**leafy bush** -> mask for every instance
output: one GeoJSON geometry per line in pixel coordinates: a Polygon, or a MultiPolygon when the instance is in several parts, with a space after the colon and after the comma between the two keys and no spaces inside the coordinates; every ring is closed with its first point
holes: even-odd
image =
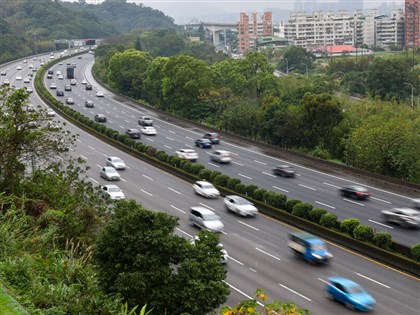
{"type": "Polygon", "coordinates": [[[386,232],[376,232],[373,237],[372,240],[375,245],[379,247],[384,249],[389,250],[392,244],[392,238],[390,234],[386,232]]]}
{"type": "Polygon", "coordinates": [[[212,171],[212,173],[210,175],[210,181],[213,182],[216,176],[217,177],[219,175],[221,175],[221,172],[216,171],[212,171]]]}
{"type": "Polygon", "coordinates": [[[358,219],[354,218],[350,218],[343,220],[340,225],[340,230],[348,234],[353,237],[354,237],[354,229],[358,226],[360,225],[360,221],[358,219]]]}
{"type": "Polygon", "coordinates": [[[142,152],[144,152],[145,147],[146,147],[144,143],[140,142],[135,141],[137,142],[136,143],[134,147],[137,151],[142,152]]]}
{"type": "Polygon", "coordinates": [[[319,223],[320,219],[322,216],[323,215],[327,213],[328,212],[324,209],[320,208],[314,208],[316,209],[312,209],[309,213],[309,218],[312,222],[319,223]]]}
{"type": "Polygon", "coordinates": [[[229,176],[222,174],[218,175],[214,178],[214,184],[219,185],[225,187],[226,187],[229,179],[229,176]]]}
{"type": "Polygon", "coordinates": [[[358,225],[354,230],[354,238],[361,241],[371,241],[374,235],[373,230],[370,226],[364,225],[358,225]]]}
{"type": "Polygon", "coordinates": [[[132,148],[132,146],[133,148],[136,142],[134,139],[128,137],[124,140],[124,144],[132,148]]]}
{"type": "Polygon", "coordinates": [[[105,125],[100,124],[96,129],[97,130],[101,133],[103,134],[107,128],[105,125]]]}
{"type": "Polygon", "coordinates": [[[176,156],[169,156],[168,159],[168,163],[173,166],[176,167],[180,167],[182,159],[176,156]]]}
{"type": "Polygon", "coordinates": [[[268,191],[262,188],[259,188],[255,190],[253,194],[253,198],[260,201],[264,201],[264,194],[268,191]]]}
{"type": "Polygon", "coordinates": [[[293,211],[293,207],[297,204],[302,202],[299,200],[288,200],[285,205],[285,210],[290,213],[293,211]]]}
{"type": "Polygon", "coordinates": [[[293,207],[292,214],[298,216],[302,218],[309,218],[309,214],[313,207],[311,204],[307,203],[298,203],[293,207]]]}
{"type": "Polygon", "coordinates": [[[205,166],[201,164],[196,163],[192,163],[191,165],[190,172],[195,175],[198,175],[199,174],[201,170],[205,169],[205,166]]]}
{"type": "Polygon", "coordinates": [[[270,191],[269,191],[264,194],[264,199],[268,205],[270,205],[276,208],[283,209],[284,209],[285,203],[287,200],[287,199],[286,195],[270,191]]]}
{"type": "Polygon", "coordinates": [[[327,214],[322,215],[319,223],[323,226],[329,228],[335,228],[337,224],[337,216],[330,213],[325,213],[327,214]]]}
{"type": "Polygon", "coordinates": [[[158,159],[163,162],[167,162],[168,158],[168,154],[164,151],[161,150],[157,151],[156,155],[157,159],[158,159]]]}
{"type": "Polygon", "coordinates": [[[258,186],[251,184],[250,185],[246,185],[245,190],[246,195],[252,198],[254,197],[254,192],[257,188],[258,190],[258,186]]]}
{"type": "Polygon", "coordinates": [[[205,180],[210,181],[210,176],[212,172],[211,170],[207,169],[203,168],[205,169],[200,170],[199,174],[198,174],[200,178],[205,180]]]}
{"type": "Polygon", "coordinates": [[[186,172],[190,173],[191,171],[191,167],[192,163],[190,161],[186,160],[186,163],[183,163],[181,167],[183,171],[184,170],[186,172]]]}
{"type": "Polygon", "coordinates": [[[119,134],[117,137],[117,141],[124,143],[125,139],[126,139],[129,137],[125,134],[119,134]]]}
{"type": "Polygon", "coordinates": [[[227,183],[227,188],[233,190],[234,190],[235,186],[240,183],[241,183],[241,180],[236,178],[230,178],[227,183]]]}
{"type": "Polygon", "coordinates": [[[151,146],[148,146],[146,153],[148,155],[152,157],[156,156],[157,150],[157,149],[151,146]]]}
{"type": "Polygon", "coordinates": [[[411,254],[416,261],[420,261],[420,244],[418,244],[414,245],[411,249],[411,254]]]}
{"type": "Polygon", "coordinates": [[[245,188],[246,190],[246,185],[241,183],[237,184],[236,185],[234,188],[235,191],[240,194],[244,194],[246,193],[245,188]]]}

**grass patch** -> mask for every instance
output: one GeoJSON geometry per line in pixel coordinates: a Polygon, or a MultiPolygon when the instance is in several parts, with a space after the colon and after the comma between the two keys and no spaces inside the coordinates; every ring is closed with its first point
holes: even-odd
{"type": "Polygon", "coordinates": [[[0,288],[0,314],[5,315],[25,315],[28,313],[8,294],[7,293],[3,288],[0,288]]]}

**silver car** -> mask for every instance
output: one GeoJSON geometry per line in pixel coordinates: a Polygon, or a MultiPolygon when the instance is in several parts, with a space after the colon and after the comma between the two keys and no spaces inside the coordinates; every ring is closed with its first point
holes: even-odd
{"type": "Polygon", "coordinates": [[[220,163],[230,163],[232,159],[231,157],[231,153],[229,151],[223,150],[217,150],[210,154],[210,159],[213,161],[220,163]]]}
{"type": "Polygon", "coordinates": [[[242,216],[254,216],[256,215],[258,211],[256,207],[250,202],[244,198],[239,196],[233,195],[229,195],[224,198],[224,203],[227,210],[233,212],[237,213],[242,216]]]}
{"type": "Polygon", "coordinates": [[[222,232],[224,226],[219,217],[212,211],[204,207],[199,206],[195,207],[191,207],[189,217],[189,221],[190,225],[194,226],[194,225],[202,229],[212,232],[222,232]]]}
{"type": "Polygon", "coordinates": [[[120,180],[120,175],[115,168],[108,166],[101,168],[100,175],[101,177],[111,181],[114,180],[120,180]]]}
{"type": "Polygon", "coordinates": [[[217,198],[220,196],[220,192],[210,183],[205,181],[196,181],[193,186],[193,188],[196,194],[198,194],[208,198],[217,198]]]}
{"type": "Polygon", "coordinates": [[[412,227],[416,228],[420,226],[420,211],[414,210],[416,209],[406,208],[396,208],[388,210],[382,211],[382,214],[384,218],[387,222],[390,222],[398,224],[406,228],[408,228],[412,227]]]}
{"type": "Polygon", "coordinates": [[[106,158],[106,162],[107,166],[110,166],[116,169],[117,170],[122,170],[126,169],[126,165],[124,161],[120,158],[113,156],[106,158]]]}

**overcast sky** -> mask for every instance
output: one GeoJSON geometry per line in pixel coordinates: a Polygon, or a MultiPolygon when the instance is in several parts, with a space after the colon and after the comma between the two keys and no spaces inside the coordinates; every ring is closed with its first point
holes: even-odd
{"type": "MultiPolygon", "coordinates": [[[[195,19],[200,21],[213,22],[233,22],[238,20],[240,12],[250,12],[279,11],[273,16],[273,20],[281,19],[285,19],[286,13],[281,14],[281,10],[288,11],[293,10],[294,0],[202,0],[146,0],[142,1],[138,0],[127,0],[127,2],[143,3],[145,5],[161,11],[175,19],[175,23],[180,24],[187,23],[195,19]],[[276,19],[276,14],[279,16],[276,19]]],[[[364,9],[378,8],[381,4],[390,5],[402,5],[405,0],[364,0],[364,9]]],[[[318,2],[330,2],[335,3],[339,0],[318,0],[318,2]]],[[[88,3],[99,3],[104,0],[87,0],[88,3]]],[[[63,0],[66,1],[75,1],[73,0],[63,0]]],[[[347,0],[350,2],[353,0],[347,0]]]]}

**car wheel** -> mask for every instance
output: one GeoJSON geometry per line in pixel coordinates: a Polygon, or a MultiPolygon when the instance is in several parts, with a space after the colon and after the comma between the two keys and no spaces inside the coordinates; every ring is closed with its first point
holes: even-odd
{"type": "Polygon", "coordinates": [[[349,302],[345,302],[345,306],[349,309],[351,310],[355,310],[355,307],[351,304],[349,302]]]}

